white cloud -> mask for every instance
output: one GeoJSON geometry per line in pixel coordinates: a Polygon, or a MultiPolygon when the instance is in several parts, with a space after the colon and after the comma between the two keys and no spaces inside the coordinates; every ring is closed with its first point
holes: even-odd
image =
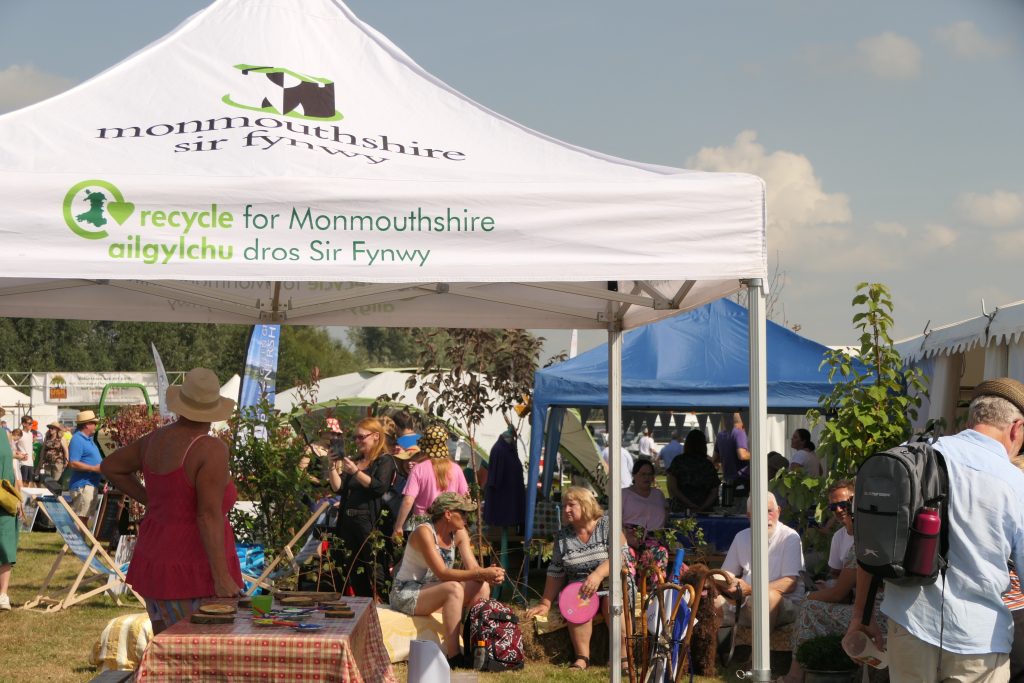
{"type": "Polygon", "coordinates": [[[12,65],[0,71],[0,112],[11,111],[34,103],[64,91],[73,85],[73,81],[64,77],[44,72],[31,65],[12,65]]]}
{"type": "Polygon", "coordinates": [[[983,35],[976,25],[970,21],[959,21],[947,26],[935,29],[934,34],[939,43],[957,57],[968,60],[976,60],[999,57],[1009,52],[1009,44],[983,35]]]}
{"type": "Polygon", "coordinates": [[[1008,227],[1016,224],[1024,220],[1024,195],[997,189],[990,194],[970,193],[961,194],[958,198],[955,205],[958,212],[966,220],[985,227],[996,228],[1008,227]]]}
{"type": "Polygon", "coordinates": [[[851,213],[847,195],[842,193],[826,193],[808,158],[800,154],[783,150],[768,152],[756,141],[757,131],[747,130],[739,133],[732,146],[704,148],[688,160],[688,167],[701,170],[745,172],[758,175],[766,181],[769,225],[769,235],[775,248],[786,249],[792,240],[805,238],[796,234],[825,225],[850,223],[851,213]]]}
{"type": "Polygon", "coordinates": [[[879,35],[863,39],[857,45],[858,58],[861,66],[877,77],[888,80],[908,80],[918,76],[921,68],[921,51],[911,39],[887,31],[879,35]]]}
{"type": "Polygon", "coordinates": [[[924,228],[925,240],[925,246],[929,248],[945,248],[953,245],[956,241],[958,237],[958,233],[954,229],[942,224],[929,224],[924,228]]]}
{"type": "Polygon", "coordinates": [[[874,229],[879,233],[886,236],[902,238],[907,236],[909,231],[905,225],[897,222],[879,222],[874,225],[874,229]]]}

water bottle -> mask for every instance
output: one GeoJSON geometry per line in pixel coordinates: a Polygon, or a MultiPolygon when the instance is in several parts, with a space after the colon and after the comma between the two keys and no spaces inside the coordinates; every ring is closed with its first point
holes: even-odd
{"type": "Polygon", "coordinates": [[[937,509],[933,507],[924,507],[919,510],[914,519],[911,532],[910,547],[906,569],[908,573],[924,576],[931,576],[935,573],[937,557],[937,546],[941,525],[941,521],[937,509]]]}
{"type": "Polygon", "coordinates": [[[477,640],[473,652],[473,669],[480,671],[485,670],[487,655],[487,641],[483,640],[477,640]]]}

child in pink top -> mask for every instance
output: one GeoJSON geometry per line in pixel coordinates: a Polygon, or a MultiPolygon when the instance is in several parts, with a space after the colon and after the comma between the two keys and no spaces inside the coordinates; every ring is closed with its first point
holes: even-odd
{"type": "Polygon", "coordinates": [[[424,515],[429,507],[440,494],[449,492],[467,496],[469,488],[464,473],[451,459],[447,445],[448,437],[447,429],[440,425],[432,425],[425,430],[418,443],[420,453],[426,455],[427,459],[416,464],[410,472],[403,491],[403,501],[396,518],[393,534],[402,537],[405,524],[410,515],[424,515]],[[444,485],[439,483],[440,477],[444,485]]]}

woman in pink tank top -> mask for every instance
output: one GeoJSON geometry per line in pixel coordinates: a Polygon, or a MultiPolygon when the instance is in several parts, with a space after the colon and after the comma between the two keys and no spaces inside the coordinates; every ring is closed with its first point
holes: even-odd
{"type": "Polygon", "coordinates": [[[225,420],[234,409],[234,402],[219,396],[219,381],[212,371],[198,367],[186,374],[184,384],[167,388],[167,407],[179,416],[178,420],[113,453],[101,463],[101,472],[118,489],[147,506],[127,576],[128,583],[145,598],[155,634],[190,615],[204,598],[238,596],[243,584],[232,531],[226,516],[238,497],[229,470],[227,445],[209,434],[211,422],[225,420]]]}

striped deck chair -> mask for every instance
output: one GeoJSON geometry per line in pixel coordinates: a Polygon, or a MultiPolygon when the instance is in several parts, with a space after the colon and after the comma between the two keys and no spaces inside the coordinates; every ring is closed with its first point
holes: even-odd
{"type": "Polygon", "coordinates": [[[131,594],[144,607],[146,601],[127,584],[124,572],[103,548],[100,543],[72,510],[63,497],[50,495],[38,498],[38,505],[49,518],[64,541],[64,545],[58,554],[37,595],[23,605],[21,609],[34,609],[49,612],[61,611],[106,591],[118,606],[124,606],[120,596],[126,586],[131,594]],[[62,598],[50,596],[47,591],[64,558],[70,554],[81,562],[82,566],[66,595],[62,598]],[[80,594],[78,590],[95,584],[100,584],[80,594]]]}

